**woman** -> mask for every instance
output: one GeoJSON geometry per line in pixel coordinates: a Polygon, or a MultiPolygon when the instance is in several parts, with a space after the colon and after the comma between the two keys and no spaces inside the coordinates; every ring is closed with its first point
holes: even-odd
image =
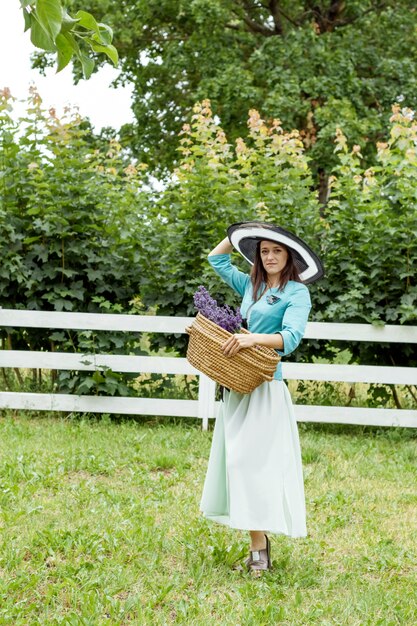
{"type": "MultiPolygon", "coordinates": [[[[305,505],[301,458],[297,426],[289,393],[283,380],[279,362],[273,382],[264,382],[249,395],[226,390],[215,427],[209,462],[201,503],[201,510],[206,517],[234,528],[250,531],[250,553],[246,563],[249,571],[258,572],[271,568],[270,544],[267,532],[299,537],[306,536],[305,505]]],[[[282,356],[289,354],[297,347],[304,333],[311,305],[308,288],[304,285],[324,275],[320,261],[306,244],[289,232],[279,227],[259,222],[246,222],[232,225],[228,230],[228,236],[211,251],[208,260],[218,275],[242,297],[241,312],[250,334],[233,334],[222,347],[225,355],[231,357],[244,348],[260,345],[275,349],[282,356]],[[240,271],[231,264],[230,256],[234,246],[253,266],[250,276],[240,271]]]]}

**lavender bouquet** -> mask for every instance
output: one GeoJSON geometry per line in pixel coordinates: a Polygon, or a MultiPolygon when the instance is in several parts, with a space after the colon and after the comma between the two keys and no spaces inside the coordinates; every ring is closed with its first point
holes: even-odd
{"type": "Polygon", "coordinates": [[[199,286],[193,298],[195,307],[202,315],[230,333],[235,333],[240,329],[242,322],[242,318],[238,307],[235,311],[227,305],[219,306],[216,300],[212,298],[204,286],[199,286]]]}

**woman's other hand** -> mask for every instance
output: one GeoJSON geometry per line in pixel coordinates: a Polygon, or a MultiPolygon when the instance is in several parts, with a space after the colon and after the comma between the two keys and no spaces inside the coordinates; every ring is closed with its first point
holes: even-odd
{"type": "Polygon", "coordinates": [[[226,356],[233,356],[243,348],[248,348],[252,347],[256,344],[255,337],[251,333],[247,334],[242,334],[234,334],[223,344],[221,348],[223,352],[226,356]]]}
{"type": "Polygon", "coordinates": [[[283,350],[284,346],[282,335],[279,333],[272,334],[252,333],[238,333],[233,335],[222,345],[221,349],[226,356],[232,356],[244,348],[249,348],[257,345],[266,347],[277,350],[283,350]]]}

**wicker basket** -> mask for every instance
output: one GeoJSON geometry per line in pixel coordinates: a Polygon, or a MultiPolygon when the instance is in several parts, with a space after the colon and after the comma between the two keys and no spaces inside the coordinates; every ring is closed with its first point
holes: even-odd
{"type": "MultiPolygon", "coordinates": [[[[221,347],[231,334],[199,313],[192,324],[186,330],[189,335],[187,355],[188,361],[197,369],[225,387],[244,394],[251,392],[263,382],[272,380],[280,358],[274,350],[263,346],[242,349],[234,356],[228,357],[223,354],[221,347]]],[[[242,332],[249,332],[242,328],[242,332]]]]}

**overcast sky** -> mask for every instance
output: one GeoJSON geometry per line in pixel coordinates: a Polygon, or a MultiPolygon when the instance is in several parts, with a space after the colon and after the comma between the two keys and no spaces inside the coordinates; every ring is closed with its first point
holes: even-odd
{"type": "Polygon", "coordinates": [[[23,32],[24,26],[22,13],[19,7],[19,0],[0,0],[0,88],[9,87],[13,96],[25,100],[31,82],[36,85],[46,108],[55,107],[59,116],[66,104],[77,105],[82,116],[89,117],[96,131],[105,126],[112,126],[116,128],[133,119],[130,109],[131,89],[127,87],[111,88],[110,83],[119,73],[111,65],[107,65],[87,81],[81,81],[76,87],[73,83],[70,65],[57,75],[54,68],[49,69],[45,78],[37,71],[30,68],[30,55],[35,49],[30,42],[29,34],[23,32]]]}

